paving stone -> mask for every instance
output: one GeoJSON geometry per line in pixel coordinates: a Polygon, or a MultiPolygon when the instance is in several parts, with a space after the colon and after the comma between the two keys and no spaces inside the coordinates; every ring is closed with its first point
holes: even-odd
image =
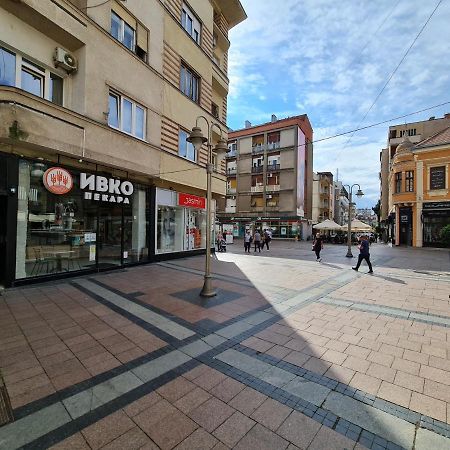
{"type": "Polygon", "coordinates": [[[322,426],[314,438],[311,444],[308,448],[308,450],[350,450],[354,448],[355,442],[351,440],[339,433],[327,427],[322,426]]]}
{"type": "Polygon", "coordinates": [[[180,351],[194,358],[212,349],[213,348],[202,340],[197,340],[192,343],[185,346],[179,348],[180,351]]]}
{"type": "Polygon", "coordinates": [[[316,383],[308,381],[301,377],[297,377],[283,387],[285,391],[295,395],[317,406],[320,406],[330,392],[330,389],[316,383]]]}
{"type": "Polygon", "coordinates": [[[163,399],[133,417],[134,422],[145,432],[148,434],[155,426],[159,422],[178,410],[164,399],[163,399]]]}
{"type": "Polygon", "coordinates": [[[181,398],[174,403],[175,406],[186,414],[194,409],[203,403],[211,397],[209,393],[198,387],[181,398]]]}
{"type": "Polygon", "coordinates": [[[206,390],[210,390],[211,389],[227,378],[224,374],[214,369],[209,368],[199,376],[193,380],[192,379],[193,383],[206,390]]]}
{"type": "Polygon", "coordinates": [[[291,351],[288,355],[283,358],[283,360],[290,363],[298,366],[301,367],[311,358],[311,356],[297,351],[291,351]]]}
{"type": "Polygon", "coordinates": [[[225,342],[226,342],[226,339],[216,334],[210,334],[201,339],[212,347],[215,347],[220,345],[225,342]]]}
{"type": "Polygon", "coordinates": [[[215,398],[211,398],[187,414],[203,428],[209,432],[213,431],[234,413],[234,409],[223,402],[215,398]]]}
{"type": "Polygon", "coordinates": [[[133,402],[124,408],[125,413],[129,416],[133,417],[157,403],[162,400],[161,396],[155,392],[150,392],[152,393],[148,394],[133,402]]]}
{"type": "Polygon", "coordinates": [[[277,434],[278,434],[299,447],[305,449],[310,445],[321,426],[319,423],[296,411],[293,411],[277,430],[277,434]]]}
{"type": "Polygon", "coordinates": [[[420,377],[415,376],[405,372],[397,371],[394,382],[394,384],[410,389],[417,392],[422,393],[424,385],[424,379],[420,377]]]}
{"type": "Polygon", "coordinates": [[[377,378],[364,374],[357,372],[351,380],[350,385],[356,388],[374,395],[376,395],[381,384],[381,380],[377,378]]]}
{"type": "Polygon", "coordinates": [[[282,450],[288,447],[289,442],[266,428],[259,424],[256,424],[238,443],[234,448],[236,450],[282,450]]]}
{"type": "Polygon", "coordinates": [[[217,385],[210,390],[210,393],[221,400],[227,403],[246,387],[245,385],[231,378],[227,378],[222,382],[217,385]]]}
{"type": "Polygon", "coordinates": [[[268,355],[278,359],[282,359],[290,353],[291,353],[291,350],[286,348],[286,347],[279,345],[276,345],[265,352],[268,355]]]}
{"type": "Polygon", "coordinates": [[[276,431],[281,424],[292,411],[292,409],[270,398],[268,398],[265,402],[256,409],[251,416],[256,421],[272,431],[276,431]]]}
{"type": "Polygon", "coordinates": [[[444,422],[446,421],[446,405],[444,401],[421,394],[416,392],[412,392],[411,400],[409,408],[413,410],[429,416],[444,422]]]}
{"type": "Polygon", "coordinates": [[[247,387],[231,400],[228,404],[232,407],[240,411],[245,415],[250,416],[267,398],[267,396],[258,392],[253,389],[247,387]]]}
{"type": "Polygon", "coordinates": [[[234,337],[246,331],[250,330],[253,326],[252,324],[242,321],[240,321],[225,327],[219,330],[215,333],[225,338],[229,339],[234,337]]]}
{"type": "Polygon", "coordinates": [[[179,377],[174,380],[169,382],[157,389],[157,393],[163,397],[170,402],[173,403],[185,395],[189,392],[196,388],[196,385],[182,377],[179,377]]]}
{"type": "Polygon", "coordinates": [[[272,366],[258,378],[261,380],[274,386],[278,387],[282,387],[289,383],[289,382],[295,378],[295,375],[285,370],[272,366]]]}
{"type": "Polygon", "coordinates": [[[322,356],[322,360],[323,359],[329,362],[340,365],[347,358],[347,354],[334,350],[329,349],[331,350],[327,350],[322,356]]]}
{"type": "Polygon", "coordinates": [[[263,353],[265,352],[274,346],[274,344],[270,342],[265,341],[256,337],[253,336],[241,342],[241,345],[251,348],[259,352],[263,353]]]}
{"type": "Polygon", "coordinates": [[[322,406],[337,415],[362,428],[406,448],[411,448],[413,444],[414,434],[415,430],[414,425],[387,413],[343,395],[336,392],[331,392],[322,406]]]}
{"type": "Polygon", "coordinates": [[[366,373],[366,372],[370,366],[370,362],[364,359],[358,357],[350,356],[343,362],[343,366],[361,373],[366,373]]]}
{"type": "Polygon", "coordinates": [[[446,450],[450,450],[450,439],[432,432],[419,427],[417,431],[414,450],[428,450],[433,449],[446,450]]]}
{"type": "Polygon", "coordinates": [[[250,374],[256,377],[259,377],[267,371],[272,366],[255,358],[242,353],[232,349],[229,349],[224,352],[216,356],[215,358],[226,363],[231,366],[250,374]]]}
{"type": "Polygon", "coordinates": [[[374,363],[372,363],[367,371],[367,374],[371,374],[369,375],[372,376],[388,382],[393,382],[395,377],[396,371],[393,369],[380,364],[374,363]]]}
{"type": "Polygon", "coordinates": [[[137,427],[134,427],[111,442],[101,449],[108,450],[139,450],[145,445],[151,442],[148,436],[141,430],[137,427]]]}
{"type": "Polygon", "coordinates": [[[404,407],[408,409],[411,397],[411,390],[401,387],[385,381],[383,381],[377,394],[377,396],[391,402],[404,407]]]}
{"type": "Polygon", "coordinates": [[[175,448],[175,450],[209,450],[215,448],[218,441],[215,437],[201,428],[199,428],[178,445],[175,448]]]}
{"type": "Polygon", "coordinates": [[[49,450],[90,450],[89,446],[84,438],[81,433],[77,433],[49,448],[49,450]]]}
{"type": "Polygon", "coordinates": [[[238,411],[237,411],[231,416],[214,431],[214,436],[231,448],[233,448],[241,438],[247,434],[255,424],[256,422],[252,420],[238,411]]]}
{"type": "Polygon", "coordinates": [[[391,367],[394,369],[414,375],[418,375],[419,374],[420,364],[415,362],[409,361],[405,359],[395,358],[393,363],[391,367]]]}
{"type": "Polygon", "coordinates": [[[344,384],[348,384],[356,372],[354,370],[333,364],[327,371],[325,374],[327,377],[342,383],[344,384]]]}

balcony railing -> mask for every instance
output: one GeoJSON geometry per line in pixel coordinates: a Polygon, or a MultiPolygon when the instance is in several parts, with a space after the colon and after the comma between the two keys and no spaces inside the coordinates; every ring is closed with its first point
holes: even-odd
{"type": "Polygon", "coordinates": [[[226,172],[228,176],[229,175],[236,175],[237,171],[237,168],[235,167],[231,168],[227,168],[226,172]]]}
{"type": "Polygon", "coordinates": [[[268,164],[267,166],[267,170],[270,171],[279,171],[280,169],[280,164],[268,164]]]}
{"type": "Polygon", "coordinates": [[[267,149],[269,150],[273,150],[281,148],[280,147],[280,142],[279,141],[277,142],[268,143],[267,145],[267,149]]]}
{"type": "Polygon", "coordinates": [[[266,145],[261,144],[257,144],[259,145],[252,146],[252,153],[255,154],[264,152],[265,146],[266,145]]]}
{"type": "Polygon", "coordinates": [[[262,185],[258,185],[256,186],[251,186],[251,192],[263,192],[264,188],[264,186],[262,185]]]}
{"type": "Polygon", "coordinates": [[[267,210],[271,211],[275,210],[279,208],[279,206],[278,202],[267,202],[267,210]]]}
{"type": "Polygon", "coordinates": [[[237,152],[234,150],[230,151],[226,153],[226,158],[233,158],[237,156],[237,152]]]}
{"type": "Polygon", "coordinates": [[[262,165],[260,166],[256,166],[252,167],[252,173],[262,173],[263,171],[263,167],[262,165]]]}
{"type": "Polygon", "coordinates": [[[280,185],[266,185],[266,191],[269,192],[280,191],[280,185]]]}
{"type": "Polygon", "coordinates": [[[229,206],[225,207],[225,213],[235,213],[236,211],[236,206],[229,206]]]}
{"type": "Polygon", "coordinates": [[[227,188],[227,194],[235,194],[236,192],[236,188],[227,188]]]}

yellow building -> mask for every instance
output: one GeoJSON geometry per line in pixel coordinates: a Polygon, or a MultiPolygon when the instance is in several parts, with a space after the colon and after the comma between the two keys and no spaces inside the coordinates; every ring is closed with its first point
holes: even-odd
{"type": "MultiPolygon", "coordinates": [[[[239,0],[137,0],[100,2],[96,0],[0,0],[0,209],[8,214],[0,214],[0,285],[10,285],[83,271],[92,271],[157,260],[165,257],[205,251],[206,215],[205,208],[207,145],[197,153],[186,138],[200,115],[217,125],[212,128],[211,141],[213,147],[222,134],[227,139],[226,115],[228,86],[227,63],[229,45],[228,30],[247,18],[239,0]]],[[[212,187],[214,199],[225,194],[224,164],[217,162],[212,187]]],[[[199,125],[207,136],[207,125],[202,118],[199,125]]]]}
{"type": "Polygon", "coordinates": [[[395,245],[411,245],[416,247],[429,246],[443,246],[440,237],[440,230],[446,225],[450,225],[450,127],[449,127],[414,145],[405,133],[403,140],[397,147],[389,176],[390,191],[392,195],[392,203],[395,213],[395,245]]]}

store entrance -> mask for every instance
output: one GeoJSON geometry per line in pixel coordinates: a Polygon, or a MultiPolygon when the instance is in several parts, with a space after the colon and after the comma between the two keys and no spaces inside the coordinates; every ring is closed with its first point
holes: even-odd
{"type": "Polygon", "coordinates": [[[408,207],[398,209],[400,218],[399,223],[400,228],[399,245],[412,246],[412,208],[408,207]]]}
{"type": "Polygon", "coordinates": [[[118,206],[108,206],[99,208],[98,239],[98,268],[103,269],[121,265],[122,245],[122,208],[118,206]]]}
{"type": "Polygon", "coordinates": [[[0,209],[3,213],[0,216],[0,288],[3,288],[5,286],[6,278],[6,259],[7,251],[6,247],[7,237],[7,213],[6,215],[7,207],[7,196],[0,194],[0,209]]]}

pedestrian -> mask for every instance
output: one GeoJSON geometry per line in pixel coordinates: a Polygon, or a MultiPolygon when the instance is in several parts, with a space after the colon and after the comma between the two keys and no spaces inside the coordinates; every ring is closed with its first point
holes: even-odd
{"type": "Polygon", "coordinates": [[[360,242],[359,248],[360,252],[360,253],[358,257],[358,261],[356,267],[352,267],[353,270],[358,271],[362,261],[365,260],[369,268],[368,274],[372,274],[373,272],[372,265],[370,260],[369,243],[368,237],[364,235],[359,238],[360,242]]]}
{"type": "Polygon", "coordinates": [[[269,251],[269,244],[271,241],[271,232],[270,234],[269,230],[265,229],[263,234],[264,238],[264,242],[266,245],[267,251],[269,251]]]}
{"type": "Polygon", "coordinates": [[[254,242],[254,252],[256,252],[257,247],[258,249],[258,251],[261,252],[261,246],[260,248],[261,240],[261,234],[260,234],[258,229],[257,229],[254,234],[253,238],[254,242]]]}
{"type": "Polygon", "coordinates": [[[312,249],[315,252],[316,256],[316,260],[317,262],[321,262],[322,258],[320,257],[320,253],[323,248],[323,239],[319,232],[317,233],[313,242],[312,249]]]}
{"type": "Polygon", "coordinates": [[[224,238],[223,239],[223,235],[220,231],[217,236],[216,242],[217,246],[217,251],[220,252],[221,250],[221,242],[224,238]]]}
{"type": "Polygon", "coordinates": [[[252,237],[249,230],[247,230],[244,236],[244,251],[250,253],[250,248],[252,240],[252,237]]]}

